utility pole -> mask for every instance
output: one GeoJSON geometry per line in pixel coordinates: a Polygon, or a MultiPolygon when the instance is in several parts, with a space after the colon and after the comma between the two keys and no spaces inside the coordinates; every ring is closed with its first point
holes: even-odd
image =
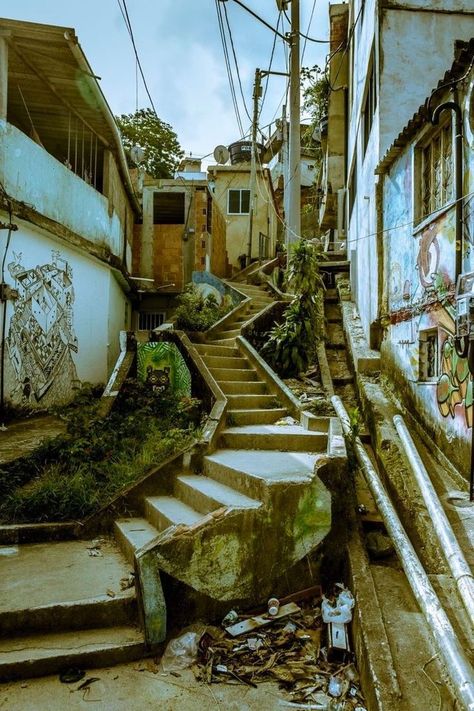
{"type": "Polygon", "coordinates": [[[254,215],[256,210],[257,194],[257,173],[256,169],[257,139],[258,117],[259,100],[261,95],[261,72],[258,67],[255,72],[255,78],[253,98],[252,142],[251,151],[250,194],[249,229],[247,256],[247,265],[250,264],[252,253],[253,223],[254,215]]]}
{"type": "Polygon", "coordinates": [[[300,119],[300,15],[299,0],[291,0],[291,27],[290,40],[291,44],[290,63],[290,112],[289,120],[290,124],[289,131],[289,170],[288,181],[285,187],[285,193],[288,192],[288,215],[286,215],[286,242],[287,248],[299,238],[301,230],[301,168],[300,164],[301,152],[300,119]]]}

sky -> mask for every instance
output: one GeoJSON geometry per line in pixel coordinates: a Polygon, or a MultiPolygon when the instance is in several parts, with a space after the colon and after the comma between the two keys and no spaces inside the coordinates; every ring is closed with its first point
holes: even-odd
{"type": "MultiPolygon", "coordinates": [[[[215,146],[228,144],[239,139],[240,135],[232,102],[217,18],[215,0],[127,0],[127,6],[143,70],[158,116],[173,127],[185,152],[201,157],[212,152],[215,146]]],[[[0,13],[2,17],[74,28],[80,44],[94,72],[101,77],[101,88],[114,114],[131,113],[136,109],[136,65],[132,45],[116,0],[0,0],[0,13]]],[[[232,0],[225,3],[233,38],[246,106],[251,117],[253,83],[256,68],[268,69],[274,38],[274,34],[232,0]]],[[[322,0],[301,0],[301,31],[319,39],[328,39],[328,4],[322,0]],[[310,27],[309,22],[314,2],[315,9],[310,27]]],[[[260,120],[261,128],[280,117],[286,86],[286,77],[270,77],[260,120]]],[[[245,0],[245,4],[276,28],[279,15],[276,0],[245,0]]],[[[329,45],[306,42],[302,61],[304,66],[324,63],[329,45]]],[[[286,71],[285,42],[277,38],[272,67],[273,71],[286,71]]],[[[234,67],[234,75],[244,130],[249,130],[250,120],[244,110],[234,67]]],[[[140,108],[150,105],[141,79],[138,88],[138,104],[140,108]]],[[[305,44],[302,38],[301,50],[305,44]]]]}

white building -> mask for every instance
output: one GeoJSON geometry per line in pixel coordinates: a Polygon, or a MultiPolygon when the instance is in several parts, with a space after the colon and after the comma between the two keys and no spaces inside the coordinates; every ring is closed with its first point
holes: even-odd
{"type": "Polygon", "coordinates": [[[72,29],[0,19],[0,231],[0,258],[3,285],[0,318],[2,337],[0,379],[1,406],[8,400],[15,404],[42,407],[70,399],[81,382],[105,383],[119,353],[119,331],[129,327],[131,312],[127,276],[131,268],[131,248],[135,215],[139,212],[115,121],[72,29]]]}

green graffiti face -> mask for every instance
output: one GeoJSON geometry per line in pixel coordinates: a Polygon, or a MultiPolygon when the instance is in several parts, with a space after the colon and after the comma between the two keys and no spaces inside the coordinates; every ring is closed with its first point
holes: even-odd
{"type": "Polygon", "coordinates": [[[439,411],[443,417],[451,416],[453,419],[456,415],[456,406],[464,403],[464,413],[466,421],[468,427],[471,426],[472,412],[472,381],[469,377],[469,370],[467,359],[459,357],[455,349],[451,335],[444,343],[442,349],[442,373],[437,383],[436,395],[439,411]]]}
{"type": "Polygon", "coordinates": [[[140,379],[147,384],[156,392],[160,393],[170,391],[181,397],[191,396],[191,377],[190,372],[178,348],[174,343],[162,342],[152,342],[137,345],[137,374],[140,379]]]}

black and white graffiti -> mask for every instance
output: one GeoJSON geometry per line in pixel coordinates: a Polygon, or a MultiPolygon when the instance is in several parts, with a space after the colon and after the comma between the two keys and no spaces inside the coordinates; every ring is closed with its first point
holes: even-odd
{"type": "Polygon", "coordinates": [[[8,264],[8,269],[15,282],[14,288],[18,290],[20,296],[13,302],[14,312],[11,318],[7,342],[8,350],[16,381],[16,390],[23,402],[29,402],[33,398],[38,402],[43,398],[60,374],[64,375],[65,368],[69,380],[77,378],[72,352],[77,353],[78,347],[73,325],[73,313],[74,293],[71,267],[58,251],[52,251],[51,263],[28,269],[22,265],[22,254],[13,254],[13,261],[8,264]]]}

